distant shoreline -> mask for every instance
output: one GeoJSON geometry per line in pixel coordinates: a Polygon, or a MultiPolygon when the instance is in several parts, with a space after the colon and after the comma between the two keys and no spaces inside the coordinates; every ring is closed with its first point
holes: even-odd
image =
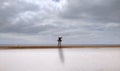
{"type": "MultiPolygon", "coordinates": [[[[24,46],[20,45],[22,46],[18,45],[10,46],[5,45],[7,46],[0,46],[0,49],[47,49],[54,48],[58,48],[58,46],[47,46],[49,45],[45,46],[35,46],[29,45],[31,46],[27,45],[24,46]]],[[[120,45],[75,45],[77,46],[73,45],[69,46],[71,45],[65,45],[67,46],[62,46],[62,48],[120,48],[120,45]]]]}

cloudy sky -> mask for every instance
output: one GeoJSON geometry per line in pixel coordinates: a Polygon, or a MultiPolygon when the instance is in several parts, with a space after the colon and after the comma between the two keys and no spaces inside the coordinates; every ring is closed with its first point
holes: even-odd
{"type": "Polygon", "coordinates": [[[63,39],[63,44],[120,44],[120,0],[72,0],[0,0],[0,44],[28,44],[47,45],[57,45],[57,37],[62,35],[63,39]]]}

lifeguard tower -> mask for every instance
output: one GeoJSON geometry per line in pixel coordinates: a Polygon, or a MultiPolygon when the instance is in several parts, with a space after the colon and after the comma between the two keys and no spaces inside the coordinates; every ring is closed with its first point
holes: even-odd
{"type": "Polygon", "coordinates": [[[58,47],[61,48],[62,37],[58,37],[58,47]]]}

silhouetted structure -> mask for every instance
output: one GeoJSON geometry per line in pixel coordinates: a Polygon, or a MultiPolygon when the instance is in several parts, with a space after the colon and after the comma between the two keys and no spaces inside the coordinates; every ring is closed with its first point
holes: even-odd
{"type": "Polygon", "coordinates": [[[58,37],[58,47],[61,48],[62,37],[58,37]]]}

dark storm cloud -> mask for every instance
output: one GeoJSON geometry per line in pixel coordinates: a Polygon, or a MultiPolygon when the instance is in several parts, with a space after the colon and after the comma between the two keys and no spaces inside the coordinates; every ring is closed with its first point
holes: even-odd
{"type": "Polygon", "coordinates": [[[52,18],[48,15],[50,15],[49,13],[51,8],[48,7],[47,9],[47,7],[43,8],[44,6],[43,7],[41,2],[41,5],[38,5],[37,3],[21,0],[17,1],[17,0],[12,1],[8,0],[3,0],[5,1],[1,1],[0,14],[0,32],[3,33],[16,33],[31,34],[37,34],[44,31],[52,29],[55,29],[59,27],[56,27],[53,25],[48,21],[50,19],[48,18],[52,18]],[[37,26],[35,25],[40,24],[37,26]],[[46,24],[48,25],[45,25],[46,24]]]}
{"type": "Polygon", "coordinates": [[[91,0],[93,1],[87,0],[68,0],[68,5],[65,11],[61,14],[62,16],[62,18],[73,19],[81,19],[90,21],[105,22],[120,22],[119,17],[120,19],[120,0],[91,0]]]}
{"type": "Polygon", "coordinates": [[[19,17],[19,14],[27,12],[35,12],[39,10],[38,6],[33,4],[23,2],[15,0],[13,1],[7,0],[9,1],[5,0],[3,1],[1,1],[0,14],[0,32],[8,32],[6,31],[11,32],[9,31],[13,32],[12,31],[14,32],[15,31],[19,33],[20,29],[22,33],[23,30],[21,29],[25,27],[26,26],[30,26],[26,24],[33,22],[32,21],[30,22],[26,22],[24,18],[24,20],[19,18],[21,20],[13,24],[14,20],[15,22],[18,15],[19,17]]]}

